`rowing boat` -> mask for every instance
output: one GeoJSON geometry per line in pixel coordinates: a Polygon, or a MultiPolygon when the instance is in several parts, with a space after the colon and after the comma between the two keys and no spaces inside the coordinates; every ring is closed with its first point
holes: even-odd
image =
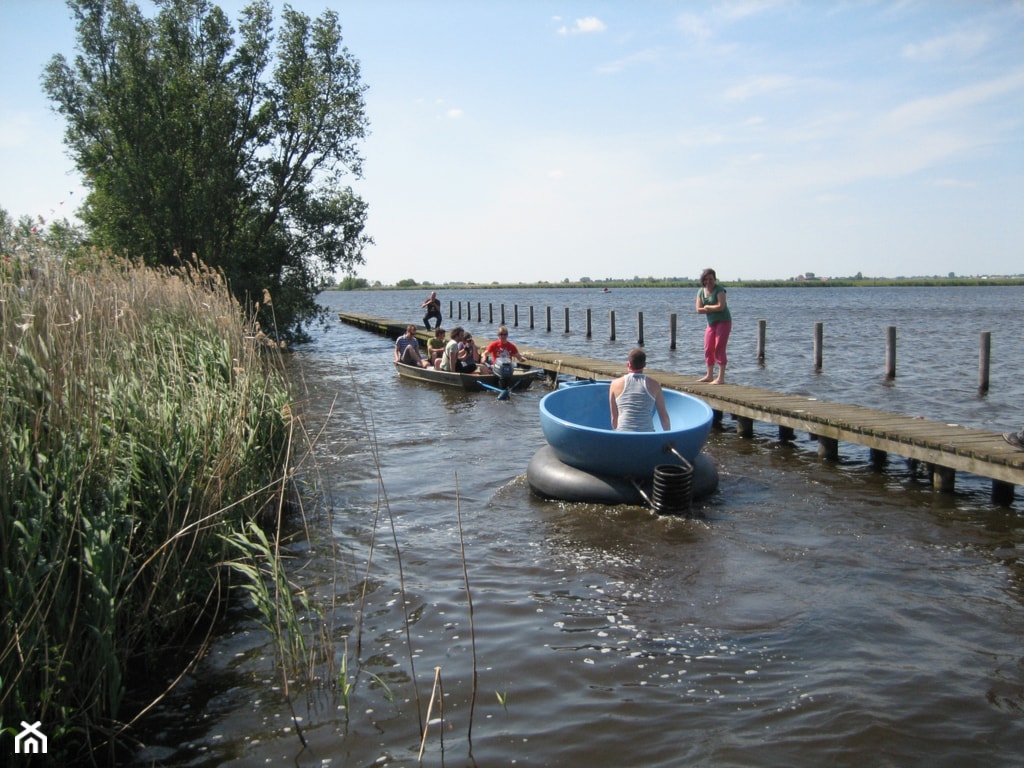
{"type": "Polygon", "coordinates": [[[528,369],[515,369],[507,386],[502,386],[501,378],[496,374],[458,373],[429,368],[424,368],[400,362],[394,362],[395,368],[400,376],[439,385],[471,391],[493,390],[502,394],[527,388],[536,379],[543,374],[543,371],[528,369]]]}

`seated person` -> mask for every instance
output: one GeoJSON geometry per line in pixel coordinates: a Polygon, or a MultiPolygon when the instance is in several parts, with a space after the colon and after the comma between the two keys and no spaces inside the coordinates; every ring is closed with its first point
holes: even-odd
{"type": "Polygon", "coordinates": [[[479,349],[476,345],[471,334],[467,331],[464,336],[463,341],[463,346],[466,353],[464,359],[478,365],[482,362],[482,357],[479,349]]]}
{"type": "Polygon", "coordinates": [[[642,373],[646,363],[646,354],[641,348],[634,348],[629,354],[627,361],[627,374],[612,381],[609,390],[612,429],[620,431],[654,431],[653,414],[657,409],[662,427],[667,432],[670,428],[670,418],[667,411],[661,386],[657,381],[642,373]]]}
{"type": "Polygon", "coordinates": [[[428,359],[431,365],[443,354],[446,343],[446,331],[439,327],[435,329],[434,337],[428,340],[428,359]]]}
{"type": "Polygon", "coordinates": [[[422,359],[419,349],[418,340],[415,335],[416,329],[416,325],[407,325],[405,334],[397,339],[394,348],[394,358],[395,362],[401,362],[408,365],[419,367],[429,367],[428,363],[422,359]]]}
{"type": "Polygon", "coordinates": [[[503,325],[498,328],[498,339],[487,345],[484,355],[484,361],[489,364],[493,372],[502,377],[501,387],[509,387],[509,381],[513,374],[514,369],[512,361],[526,362],[525,358],[520,353],[516,345],[508,340],[509,331],[507,327],[503,325]]]}
{"type": "Polygon", "coordinates": [[[466,333],[462,327],[456,327],[450,333],[450,338],[441,357],[435,363],[435,367],[444,371],[464,373],[471,373],[476,370],[476,363],[468,359],[468,353],[463,343],[466,333]]]}

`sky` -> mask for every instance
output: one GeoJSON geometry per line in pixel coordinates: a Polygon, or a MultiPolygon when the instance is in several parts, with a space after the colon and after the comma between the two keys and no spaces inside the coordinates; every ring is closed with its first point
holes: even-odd
{"type": "MultiPolygon", "coordinates": [[[[372,282],[501,283],[644,277],[696,278],[704,267],[714,267],[721,281],[854,276],[999,275],[1024,273],[1024,0],[803,0],[619,0],[595,2],[526,0],[291,0],[292,7],[314,18],[330,7],[338,13],[347,50],[360,62],[371,135],[362,143],[363,177],[350,183],[369,205],[366,233],[375,238],[356,274],[372,282]]],[[[62,143],[64,126],[39,85],[44,66],[56,52],[72,58],[76,43],[70,14],[61,0],[0,0],[0,207],[15,217],[72,218],[86,191],[62,143]]],[[[234,21],[244,2],[218,2],[234,21]]]]}

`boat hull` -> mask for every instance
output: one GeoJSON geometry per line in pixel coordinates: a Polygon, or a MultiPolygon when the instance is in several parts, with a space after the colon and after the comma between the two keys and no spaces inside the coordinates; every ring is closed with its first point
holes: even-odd
{"type": "MultiPolygon", "coordinates": [[[[395,362],[396,371],[403,377],[442,386],[472,391],[482,391],[488,389],[503,391],[501,387],[499,376],[491,374],[483,375],[443,371],[431,368],[423,368],[403,363],[395,362]]],[[[517,369],[513,373],[511,385],[507,389],[514,391],[525,389],[541,374],[537,371],[517,369]]]]}
{"type": "Polygon", "coordinates": [[[665,389],[664,396],[672,427],[669,431],[663,431],[655,417],[656,430],[652,432],[622,432],[611,429],[609,399],[609,380],[564,387],[548,394],[540,402],[541,425],[546,439],[559,460],[570,466],[598,475],[644,479],[652,478],[656,465],[681,463],[673,451],[677,452],[692,464],[700,452],[711,429],[713,411],[703,400],[687,394],[665,389]]]}

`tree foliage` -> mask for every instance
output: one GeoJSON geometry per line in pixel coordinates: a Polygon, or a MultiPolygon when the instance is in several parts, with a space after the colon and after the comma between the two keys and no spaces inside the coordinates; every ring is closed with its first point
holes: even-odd
{"type": "Polygon", "coordinates": [[[333,275],[363,263],[363,248],[373,241],[364,233],[367,205],[344,181],[362,174],[358,145],[367,129],[359,64],[343,45],[337,14],[327,10],[315,21],[285,5],[280,30],[275,30],[269,0],[255,0],[241,11],[236,31],[221,9],[207,0],[155,0],[157,14],[147,19],[131,0],[67,0],[76,22],[78,52],[72,62],[56,54],[44,72],[44,89],[66,121],[65,141],[89,191],[80,214],[95,245],[142,258],[149,264],[173,265],[194,256],[225,274],[235,295],[243,302],[259,302],[263,329],[286,337],[305,338],[307,325],[325,316],[315,299],[320,286],[334,282],[333,275]]]}

